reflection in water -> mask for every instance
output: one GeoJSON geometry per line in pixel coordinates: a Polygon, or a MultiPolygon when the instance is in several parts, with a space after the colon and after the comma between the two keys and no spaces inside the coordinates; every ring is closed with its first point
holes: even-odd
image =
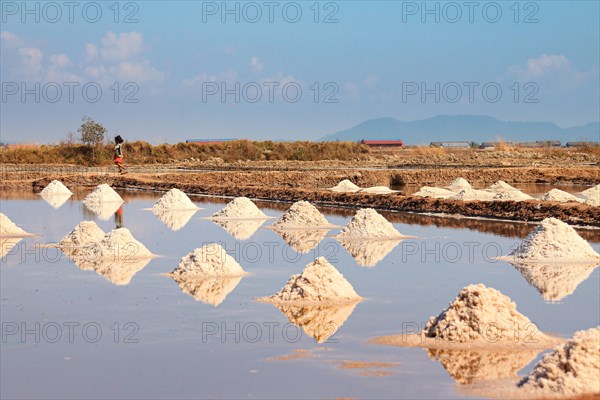
{"type": "Polygon", "coordinates": [[[536,288],[545,300],[550,301],[559,301],[572,294],[580,283],[587,279],[598,265],[597,263],[583,264],[567,264],[563,263],[551,264],[544,264],[540,263],[532,264],[527,264],[509,263],[517,269],[530,285],[536,288]]]}
{"type": "Polygon", "coordinates": [[[171,230],[173,231],[177,231],[184,227],[190,220],[197,210],[153,210],[153,214],[157,216],[159,220],[171,230]]]}
{"type": "Polygon", "coordinates": [[[114,215],[115,229],[118,229],[123,227],[123,206],[121,205],[114,215]]]}
{"type": "Polygon", "coordinates": [[[329,229],[273,229],[283,240],[289,246],[299,253],[307,253],[317,247],[320,242],[324,239],[329,229]]]}
{"type": "Polygon", "coordinates": [[[492,379],[509,378],[515,377],[519,371],[531,362],[537,355],[540,350],[514,351],[473,350],[443,349],[426,349],[427,354],[431,359],[438,360],[453,379],[460,384],[470,384],[479,381],[492,379]]]}
{"type": "Polygon", "coordinates": [[[266,219],[222,219],[217,220],[215,219],[211,219],[213,223],[221,227],[237,240],[247,240],[255,234],[259,227],[263,225],[266,219]]]}
{"type": "Polygon", "coordinates": [[[337,238],[340,243],[352,256],[356,261],[359,266],[373,267],[390,253],[401,241],[396,239],[382,240],[346,240],[337,238]]]}
{"type": "Polygon", "coordinates": [[[57,209],[61,207],[72,195],[73,194],[48,194],[47,192],[43,192],[42,191],[41,196],[49,205],[55,209],[57,209]]]}
{"type": "MultiPolygon", "coordinates": [[[[0,237],[0,258],[4,258],[23,238],[17,237],[0,237]]],[[[1,260],[4,261],[6,260],[1,260]]]]}
{"type": "Polygon", "coordinates": [[[144,268],[150,262],[151,258],[113,257],[115,258],[101,258],[93,259],[84,256],[82,257],[71,257],[74,263],[82,270],[87,271],[92,270],[105,278],[115,285],[128,285],[135,274],[144,268]]]}
{"type": "Polygon", "coordinates": [[[275,306],[288,318],[289,322],[295,326],[300,327],[307,334],[314,338],[317,343],[324,343],[337,332],[352,313],[359,301],[353,303],[339,304],[331,304],[309,305],[304,306],[276,304],[275,306]]]}
{"type": "Polygon", "coordinates": [[[181,276],[170,275],[179,286],[182,292],[191,296],[196,300],[216,307],[224,301],[228,294],[232,292],[239,283],[243,277],[242,276],[232,277],[208,277],[204,278],[196,277],[188,278],[181,276]]]}
{"type": "Polygon", "coordinates": [[[88,210],[95,214],[98,218],[102,220],[107,221],[115,214],[120,207],[121,207],[122,203],[116,202],[103,202],[89,205],[84,205],[88,210]]]}

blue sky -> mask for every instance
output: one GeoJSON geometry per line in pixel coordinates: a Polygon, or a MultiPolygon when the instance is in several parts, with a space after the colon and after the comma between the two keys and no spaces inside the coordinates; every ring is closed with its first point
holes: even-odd
{"type": "Polygon", "coordinates": [[[489,115],[504,120],[551,121],[565,128],[600,120],[599,41],[600,1],[477,2],[459,2],[347,1],[249,2],[155,1],[129,2],[76,2],[70,22],[69,7],[63,2],[26,2],[27,14],[22,2],[2,1],[1,18],[2,141],[55,142],[76,130],[84,113],[104,124],[111,134],[118,133],[130,140],[173,143],[188,138],[315,139],[353,126],[367,119],[385,117],[412,120],[443,114],[489,115]],[[103,93],[94,104],[98,86],[103,93]],[[233,12],[223,15],[223,5],[233,12]],[[23,96],[23,88],[33,92],[23,96]],[[222,98],[222,88],[230,91],[222,98]],[[74,92],[69,100],[69,86],[74,92]]]}

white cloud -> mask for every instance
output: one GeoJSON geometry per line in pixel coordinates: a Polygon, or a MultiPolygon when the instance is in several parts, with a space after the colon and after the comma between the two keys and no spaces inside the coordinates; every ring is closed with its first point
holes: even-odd
{"type": "Polygon", "coordinates": [[[9,48],[13,48],[20,47],[24,46],[24,41],[14,33],[6,31],[2,31],[1,33],[0,31],[0,40],[5,47],[9,48]]]}
{"type": "Polygon", "coordinates": [[[348,82],[344,84],[344,89],[347,96],[352,100],[357,101],[359,97],[359,88],[358,84],[352,82],[348,82]]]}
{"type": "Polygon", "coordinates": [[[375,86],[378,81],[378,77],[375,75],[370,75],[366,77],[364,81],[365,86],[370,87],[375,86]]]}
{"type": "Polygon", "coordinates": [[[152,66],[150,62],[146,60],[136,63],[124,61],[119,63],[117,66],[111,68],[110,70],[117,78],[123,82],[134,82],[139,84],[152,81],[153,82],[162,82],[164,79],[164,74],[152,66]]]}
{"type": "Polygon", "coordinates": [[[59,67],[63,67],[70,66],[72,63],[69,57],[64,53],[59,53],[61,54],[53,54],[49,57],[51,64],[52,64],[59,67]]]}
{"type": "Polygon", "coordinates": [[[250,61],[250,66],[252,70],[256,73],[257,73],[261,72],[264,68],[264,63],[257,58],[259,57],[253,56],[250,61]]]}
{"type": "MultiPolygon", "coordinates": [[[[118,35],[109,30],[101,40],[101,47],[97,51],[104,60],[112,61],[127,60],[141,53],[143,49],[143,34],[136,32],[123,32],[118,35]]],[[[86,44],[86,53],[89,55],[94,55],[95,51],[92,46],[88,47],[86,44]]]]}
{"type": "Polygon", "coordinates": [[[98,49],[96,45],[91,43],[87,43],[85,46],[86,60],[89,61],[94,60],[97,56],[98,58],[98,49]]]}
{"type": "Polygon", "coordinates": [[[528,59],[525,66],[519,66],[513,65],[508,68],[508,74],[517,78],[523,81],[532,80],[551,79],[555,81],[559,81],[570,84],[580,84],[591,74],[579,71],[565,55],[551,55],[543,54],[538,57],[528,59]]]}
{"type": "Polygon", "coordinates": [[[40,49],[36,48],[21,48],[17,50],[20,57],[20,62],[19,73],[27,78],[36,80],[40,78],[42,69],[43,53],[40,49]]]}

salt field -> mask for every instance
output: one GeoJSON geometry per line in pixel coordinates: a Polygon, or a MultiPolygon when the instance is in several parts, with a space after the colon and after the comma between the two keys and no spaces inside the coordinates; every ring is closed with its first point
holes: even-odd
{"type": "MultiPolygon", "coordinates": [[[[37,195],[3,192],[0,211],[25,231],[38,235],[9,240],[3,237],[0,275],[2,335],[1,398],[165,398],[342,398],[436,398],[487,397],[485,393],[464,391],[466,385],[496,378],[525,377],[550,349],[502,353],[486,351],[442,350],[374,344],[372,339],[424,328],[430,317],[440,314],[466,286],[481,283],[506,295],[540,332],[568,339],[576,332],[600,325],[600,269],[586,264],[566,267],[584,269],[583,273],[537,273],[496,258],[511,253],[537,225],[494,221],[440,218],[398,213],[380,213],[407,239],[390,241],[383,251],[379,242],[368,258],[370,241],[360,242],[362,257],[351,253],[335,237],[352,219],[357,210],[317,207],[332,227],[326,234],[316,236],[314,247],[300,253],[275,230],[267,228],[282,216],[292,204],[255,202],[263,213],[274,218],[256,227],[253,220],[235,222],[252,224],[241,240],[209,218],[232,199],[189,196],[199,210],[179,223],[175,231],[149,210],[165,194],[118,191],[125,203],[110,217],[91,212],[80,201],[93,190],[70,189],[76,193],[56,209],[37,195]],[[83,220],[93,220],[104,233],[123,227],[154,256],[140,263],[136,260],[115,258],[113,264],[80,268],[75,257],[70,258],[49,244],[58,243],[83,220]],[[292,275],[299,274],[318,257],[324,257],[350,283],[362,301],[348,304],[272,304],[255,301],[279,291],[292,275]],[[176,268],[184,256],[209,243],[218,243],[248,274],[236,278],[212,277],[194,282],[179,282],[166,275],[176,268]],[[489,368],[500,359],[507,368],[489,368]],[[124,279],[114,278],[117,271],[127,273],[124,279]]],[[[600,251],[600,230],[576,230],[596,251],[600,251]]]]}

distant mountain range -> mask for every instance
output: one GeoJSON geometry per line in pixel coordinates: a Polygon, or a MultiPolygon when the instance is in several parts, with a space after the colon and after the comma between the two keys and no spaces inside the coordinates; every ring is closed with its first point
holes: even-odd
{"type": "Polygon", "coordinates": [[[434,117],[415,121],[401,121],[394,118],[383,118],[367,120],[349,129],[331,134],[320,139],[324,141],[358,141],[362,139],[401,139],[408,145],[428,144],[435,141],[471,141],[479,143],[486,141],[514,141],[559,140],[564,144],[569,141],[600,141],[600,122],[594,122],[581,126],[562,128],[551,122],[528,122],[504,121],[488,116],[462,115],[451,116],[445,115],[439,115],[434,117]]]}

